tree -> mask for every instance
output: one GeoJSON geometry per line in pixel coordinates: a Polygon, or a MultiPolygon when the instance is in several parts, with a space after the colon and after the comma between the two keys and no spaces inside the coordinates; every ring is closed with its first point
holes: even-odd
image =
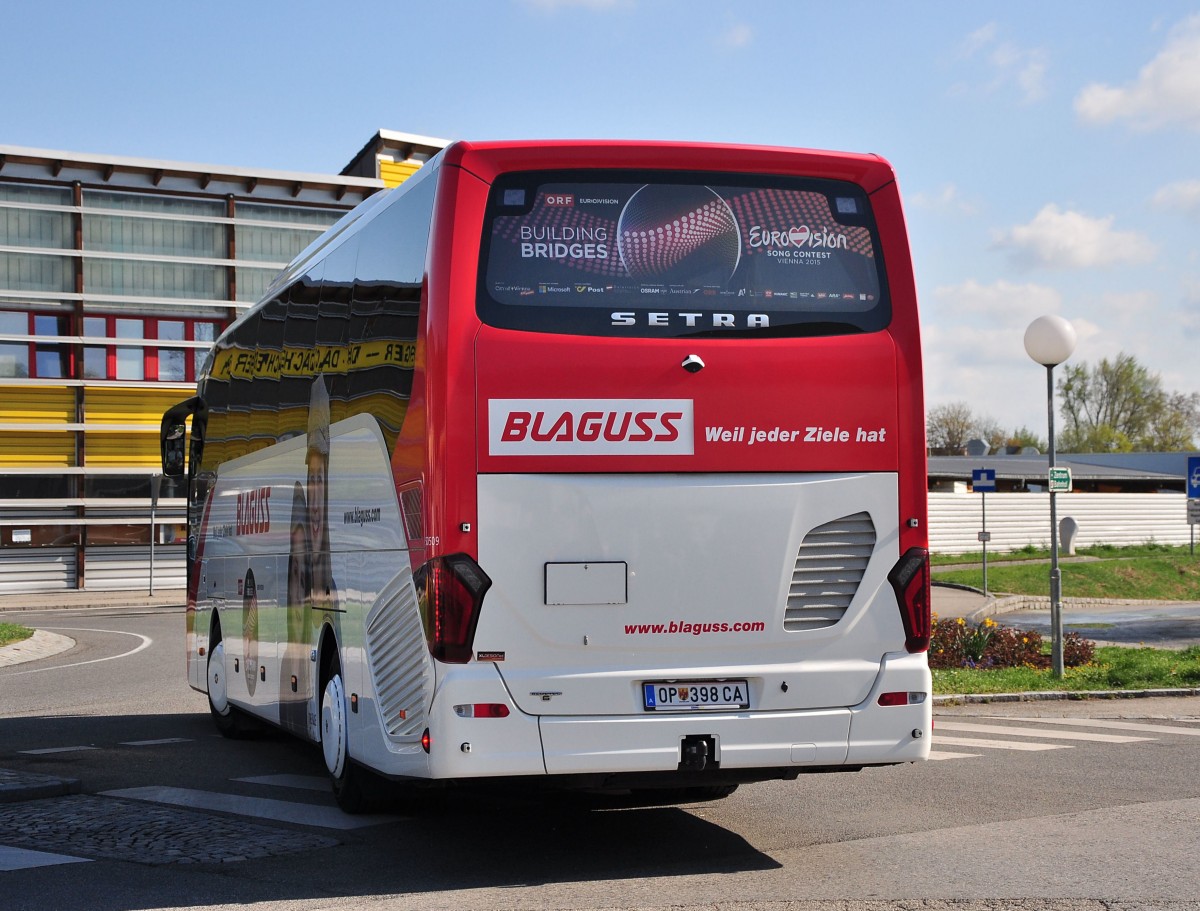
{"type": "Polygon", "coordinates": [[[1064,367],[1058,386],[1065,423],[1060,442],[1062,450],[1076,452],[1177,451],[1192,449],[1195,436],[1200,430],[1200,394],[1169,393],[1163,390],[1160,377],[1142,365],[1131,355],[1121,353],[1112,361],[1104,359],[1094,368],[1085,363],[1064,367]]]}
{"type": "Polygon", "coordinates": [[[1025,448],[1032,448],[1045,453],[1048,449],[1047,441],[1026,427],[1022,426],[1013,431],[1006,441],[1006,445],[1019,451],[1025,448]]]}
{"type": "Polygon", "coordinates": [[[926,424],[927,446],[930,452],[936,455],[961,455],[972,436],[976,421],[969,406],[964,402],[955,402],[947,404],[935,406],[928,411],[926,424]]]}
{"type": "Polygon", "coordinates": [[[990,452],[995,453],[1008,449],[1017,449],[1032,446],[1044,452],[1046,444],[1031,431],[1023,427],[1010,432],[1003,429],[995,420],[988,416],[976,416],[965,402],[956,402],[933,407],[928,411],[926,428],[928,452],[932,455],[964,455],[968,441],[979,438],[988,444],[990,452]]]}

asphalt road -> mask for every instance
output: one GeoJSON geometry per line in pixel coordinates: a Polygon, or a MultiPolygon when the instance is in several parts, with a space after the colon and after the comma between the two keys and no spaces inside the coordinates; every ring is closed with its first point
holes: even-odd
{"type": "Polygon", "coordinates": [[[9,911],[204,908],[306,909],[713,908],[731,911],[913,907],[994,908],[1200,908],[1200,698],[1178,698],[943,707],[936,712],[935,762],[747,786],[725,801],[670,807],[624,807],[601,800],[487,790],[463,791],[366,817],[346,817],[333,807],[317,749],[277,734],[239,743],[215,735],[203,696],[189,690],[183,678],[181,612],[103,610],[21,614],[20,623],[55,629],[76,640],[75,648],[43,661],[0,668],[0,769],[78,779],[80,794],[0,805],[0,906],[9,911]]]}

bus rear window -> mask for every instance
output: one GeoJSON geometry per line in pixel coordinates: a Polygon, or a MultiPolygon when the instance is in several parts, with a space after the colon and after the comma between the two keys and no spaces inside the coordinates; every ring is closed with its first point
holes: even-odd
{"type": "Polygon", "coordinates": [[[868,197],[858,185],[838,181],[747,177],[740,175],[523,173],[504,176],[491,189],[483,239],[477,312],[485,323],[502,328],[569,334],[640,337],[831,335],[875,331],[889,324],[890,309],[876,231],[868,197]]]}

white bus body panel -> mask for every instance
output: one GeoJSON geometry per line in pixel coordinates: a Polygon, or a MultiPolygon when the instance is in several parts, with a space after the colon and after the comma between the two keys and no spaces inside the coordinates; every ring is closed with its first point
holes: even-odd
{"type": "MultiPolygon", "coordinates": [[[[219,611],[225,648],[230,703],[270,723],[280,724],[280,702],[290,677],[281,663],[286,654],[306,660],[308,673],[299,674],[309,730],[297,732],[318,740],[319,664],[311,659],[326,628],[334,630],[346,692],[358,696],[358,710],[349,714],[349,749],[356,759],[397,774],[428,775],[428,758],[419,746],[434,685],[434,667],[424,637],[413,584],[410,561],[385,442],[373,416],[361,415],[334,423],[330,429],[328,494],[329,556],[333,586],[327,598],[312,605],[304,639],[287,652],[287,576],[294,490],[306,484],[306,437],[299,436],[223,464],[215,485],[206,525],[197,596],[196,640],[206,648],[211,610],[219,611]],[[243,614],[246,569],[252,569],[259,594],[257,636],[251,642],[243,614]],[[251,491],[271,509],[256,510],[253,523],[245,516],[245,496],[251,491]],[[252,683],[244,672],[247,661],[266,672],[252,683]],[[243,499],[243,514],[238,513],[239,494],[243,499]]],[[[189,649],[189,681],[200,691],[206,690],[205,660],[189,649]]]]}
{"type": "MultiPolygon", "coordinates": [[[[903,620],[887,575],[898,559],[897,480],[890,472],[850,475],[484,475],[479,478],[479,562],[492,579],[476,631],[475,650],[492,658],[513,702],[525,715],[538,716],[547,773],[667,771],[678,767],[682,737],[702,734],[715,739],[722,769],[910,761],[927,757],[930,704],[883,708],[874,703],[881,691],[931,692],[925,656],[905,654],[903,620]],[[874,542],[859,547],[863,565],[842,615],[822,626],[784,628],[797,565],[812,533],[864,512],[874,530],[874,542]],[[746,679],[751,706],[735,711],[647,712],[643,703],[644,682],[746,679]],[[572,577],[579,579],[577,604],[569,596],[572,577]],[[583,578],[593,565],[602,569],[599,579],[583,578]],[[625,574],[625,591],[613,576],[625,574]]],[[[456,692],[456,668],[445,668],[438,699],[456,692]]],[[[821,600],[820,569],[806,591],[821,600]]],[[[479,768],[483,760],[474,749],[469,762],[453,764],[479,768]]]]}

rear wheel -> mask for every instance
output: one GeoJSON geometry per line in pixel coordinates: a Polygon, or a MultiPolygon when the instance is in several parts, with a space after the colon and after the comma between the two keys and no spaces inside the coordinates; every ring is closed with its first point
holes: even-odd
{"type": "Polygon", "coordinates": [[[352,761],[348,751],[348,712],[344,685],[340,673],[340,666],[335,657],[321,697],[321,745],[326,767],[330,776],[333,792],[338,805],[344,812],[352,814],[362,812],[367,804],[365,784],[370,780],[370,774],[352,761]]]}

